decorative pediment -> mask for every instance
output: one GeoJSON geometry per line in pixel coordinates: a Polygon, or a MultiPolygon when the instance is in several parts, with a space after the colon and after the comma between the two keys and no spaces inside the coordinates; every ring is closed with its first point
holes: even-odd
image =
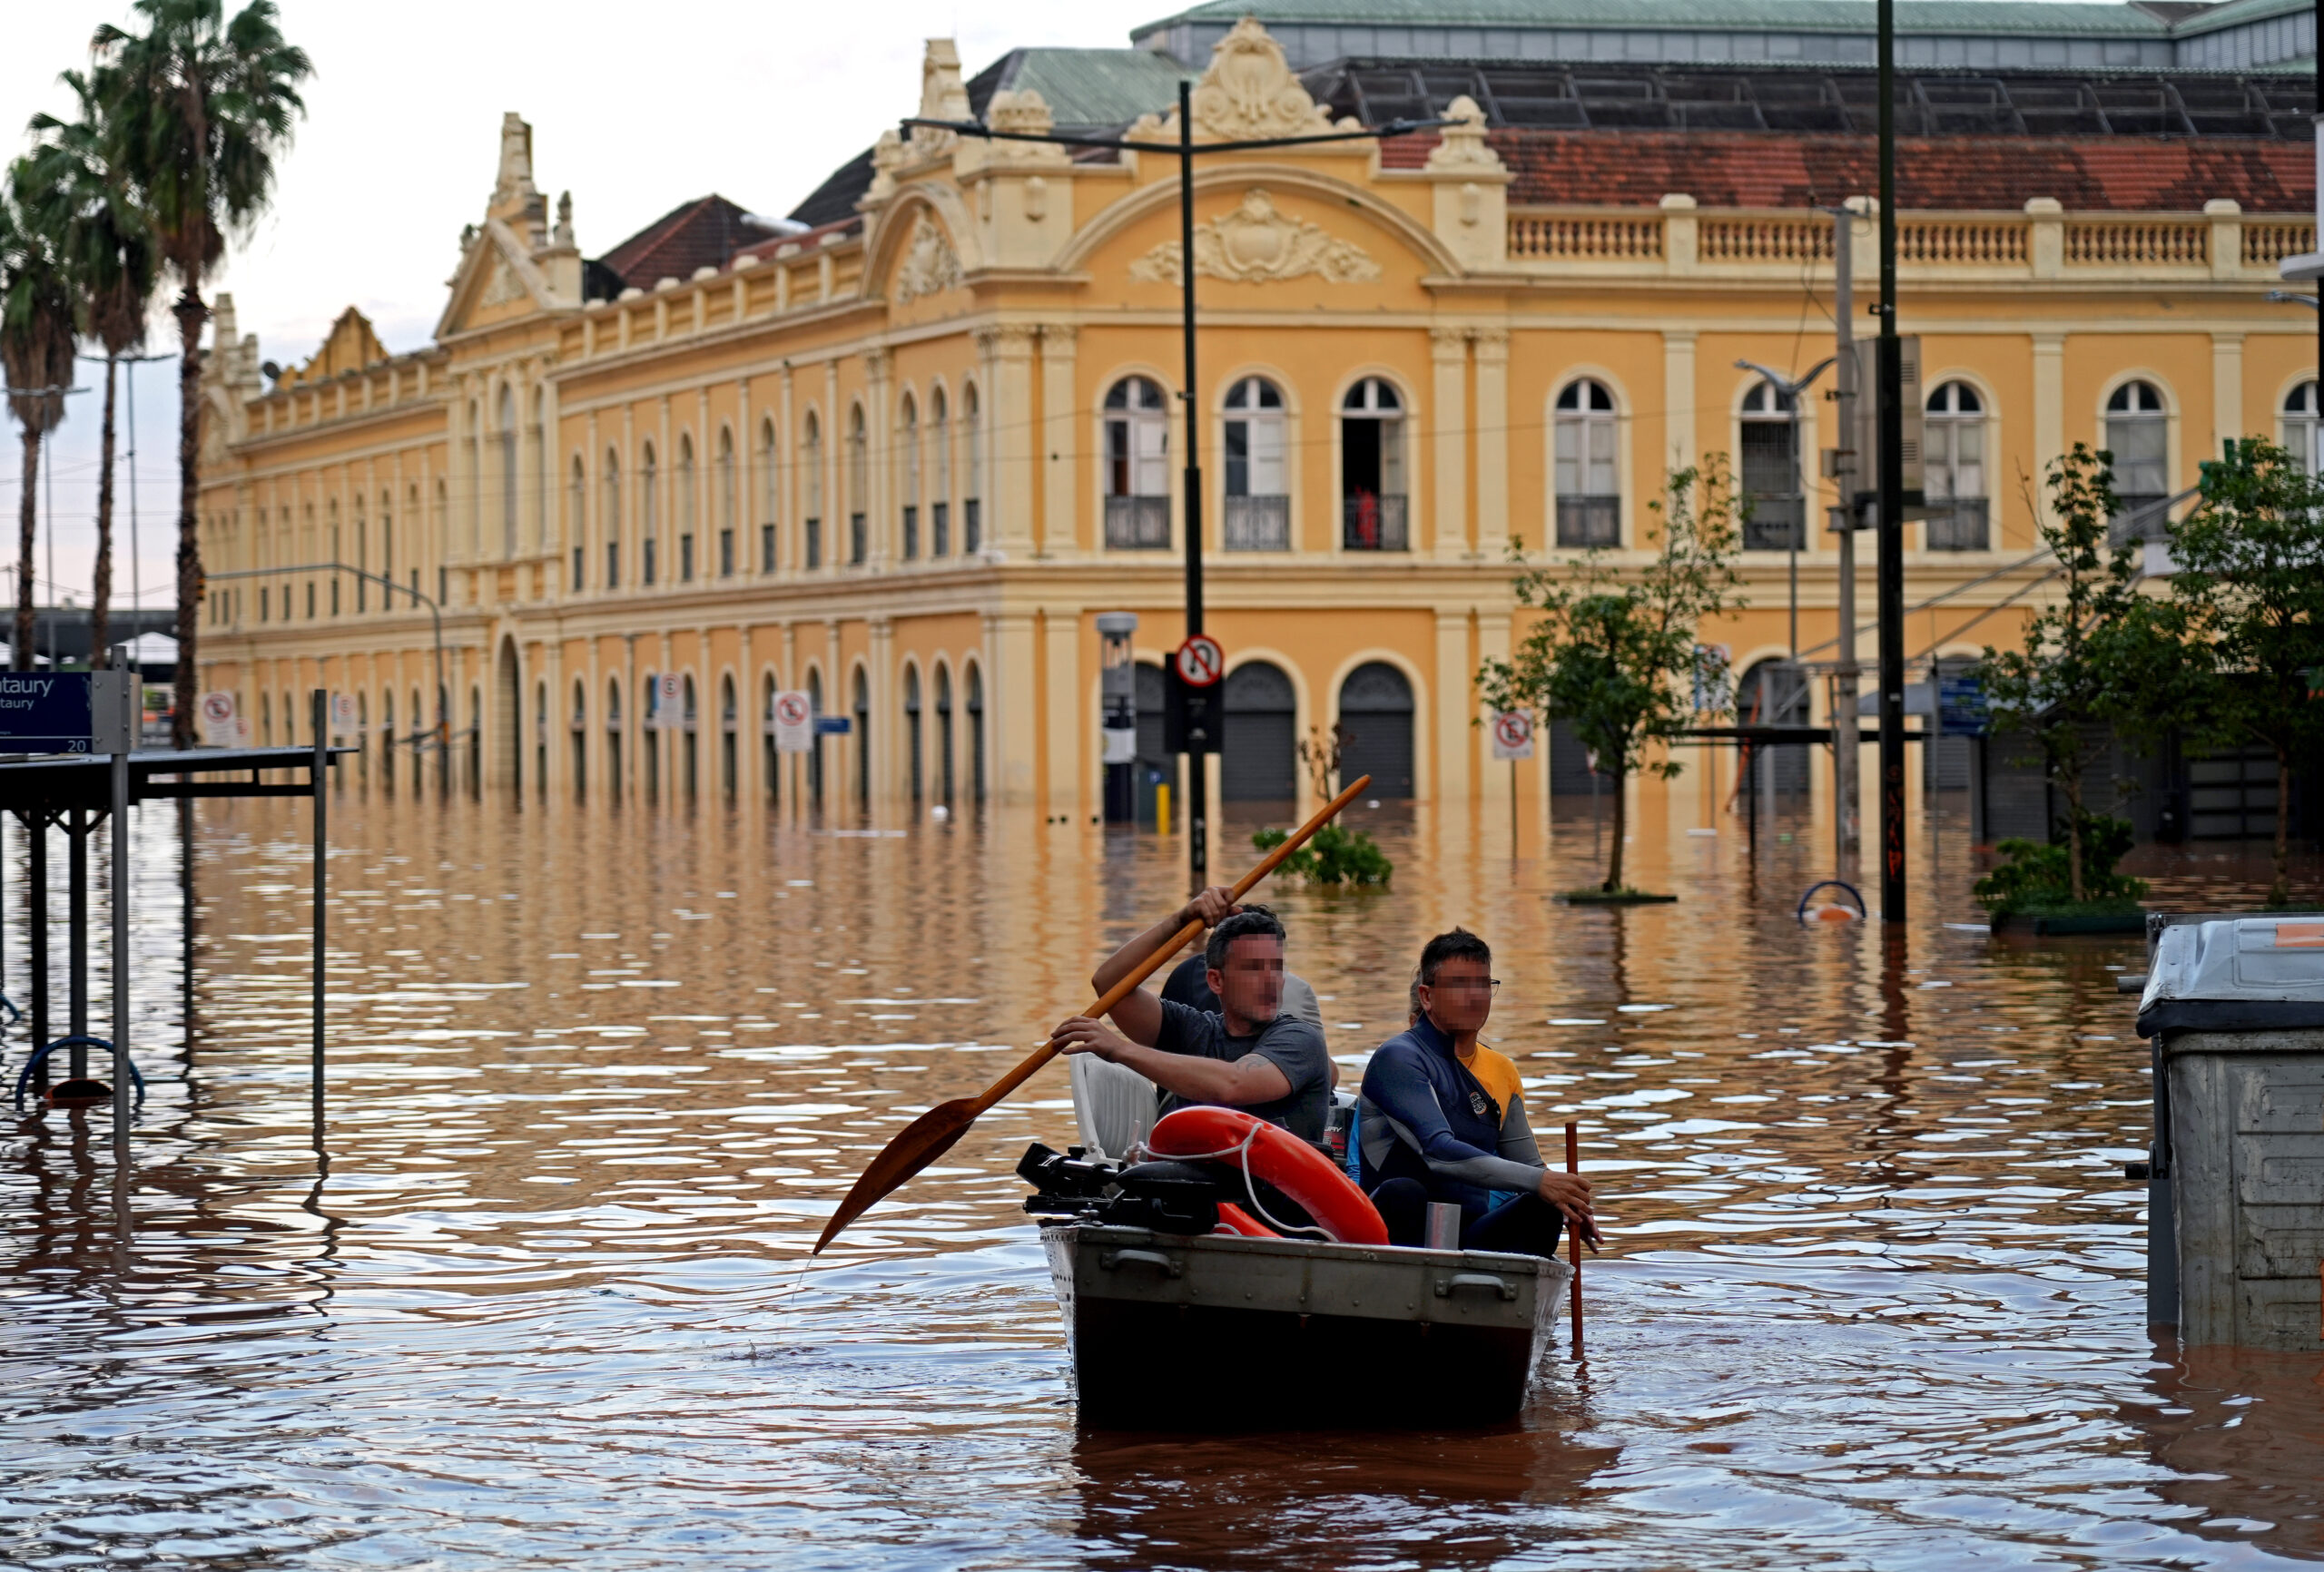
{"type": "Polygon", "coordinates": [[[1221,140],[1305,134],[1330,130],[1329,116],[1290,70],[1282,47],[1254,17],[1244,16],[1214,48],[1210,64],[1190,96],[1196,131],[1221,140]]]}
{"type": "MultiPolygon", "coordinates": [[[[1281,214],[1266,190],[1253,187],[1235,210],[1195,227],[1194,237],[1197,275],[1240,282],[1284,281],[1313,274],[1333,283],[1367,282],[1381,278],[1383,269],[1361,246],[1334,237],[1314,222],[1281,214]]],[[[1129,265],[1133,280],[1176,284],[1181,280],[1181,254],[1177,241],[1159,243],[1129,265]]]]}
{"type": "Polygon", "coordinates": [[[511,307],[551,311],[578,305],[579,301],[561,300],[547,275],[527,252],[515,231],[503,221],[491,217],[473,236],[451,280],[451,295],[435,332],[439,340],[478,324],[479,316],[500,320],[522,312],[511,307]]]}
{"type": "Polygon", "coordinates": [[[889,292],[891,300],[898,305],[959,287],[964,276],[960,258],[942,229],[924,211],[919,214],[892,276],[889,292]]]}

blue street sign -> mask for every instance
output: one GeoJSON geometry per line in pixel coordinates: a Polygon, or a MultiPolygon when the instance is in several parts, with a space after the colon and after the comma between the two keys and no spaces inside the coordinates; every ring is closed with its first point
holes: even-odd
{"type": "Polygon", "coordinates": [[[89,673],[0,673],[0,753],[88,753],[91,745],[93,712],[89,673]]]}
{"type": "Polygon", "coordinates": [[[818,735],[846,735],[852,731],[852,722],[850,717],[842,716],[820,716],[815,719],[814,728],[818,735]]]}
{"type": "Polygon", "coordinates": [[[1984,734],[1988,730],[1989,715],[1981,683],[1971,677],[1943,677],[1938,683],[1937,708],[1940,736],[1971,736],[1984,734]]]}

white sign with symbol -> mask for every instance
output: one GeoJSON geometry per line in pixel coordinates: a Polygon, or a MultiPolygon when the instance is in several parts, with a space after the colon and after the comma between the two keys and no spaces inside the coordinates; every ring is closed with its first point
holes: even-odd
{"type": "Polygon", "coordinates": [[[334,732],[342,733],[352,731],[357,723],[357,702],[353,694],[337,693],[331,696],[330,704],[331,725],[334,732]]]}
{"type": "Polygon", "coordinates": [[[1515,710],[1495,712],[1492,718],[1492,757],[1497,760],[1515,761],[1532,757],[1534,750],[1533,721],[1528,711],[1515,710]]]}
{"type": "Polygon", "coordinates": [[[1184,641],[1176,653],[1176,667],[1181,680],[1190,687],[1206,687],[1216,684],[1224,676],[1225,660],[1223,650],[1216,641],[1206,634],[1193,634],[1184,641]]]}
{"type": "Polygon", "coordinates": [[[655,702],[648,730],[681,730],[682,675],[675,673],[665,673],[651,678],[652,690],[655,702]]]}
{"type": "Polygon", "coordinates": [[[813,718],[810,696],[803,692],[782,692],[775,695],[767,726],[780,752],[799,753],[811,752],[814,744],[813,718]]]}
{"type": "Polygon", "coordinates": [[[232,747],[240,745],[242,740],[241,724],[237,716],[234,695],[229,692],[213,691],[202,695],[199,710],[206,744],[214,747],[232,747]]]}

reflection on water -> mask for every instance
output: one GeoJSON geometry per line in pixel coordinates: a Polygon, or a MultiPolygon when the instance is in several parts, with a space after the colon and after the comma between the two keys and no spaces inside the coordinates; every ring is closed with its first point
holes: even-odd
{"type": "MultiPolygon", "coordinates": [[[[0,1153],[9,1272],[0,1282],[0,1564],[264,1567],[1859,1567],[2259,1565],[2324,1556],[2324,1359],[2178,1353],[2142,1326],[2141,1194],[2121,1174],[2146,1144],[2147,1074],[2114,972],[2139,964],[2135,940],[2000,945],[1968,930],[1966,825],[1919,826],[1916,920],[1907,931],[1801,929],[1790,905],[1824,870],[1817,826],[1780,820],[1748,863],[1741,840],[1634,831],[1640,877],[1687,898],[1668,909],[1575,912],[1545,898],[1590,877],[1587,813],[1512,855],[1505,820],[1380,811],[1372,824],[1399,865],[1392,895],[1273,891],[1347,1070],[1397,1026],[1418,940],[1455,920],[1489,935],[1504,987],[1492,1034],[1524,1070],[1537,1125],[1578,1116],[1612,1214],[1611,1249],[1590,1267],[1590,1362],[1560,1366],[1518,1424],[1485,1433],[1345,1436],[1301,1430],[1308,1393],[1393,1371],[1285,1371],[1282,1435],[1229,1439],[1076,1431],[1055,1308],[1010,1167],[1027,1140],[1071,1138],[1065,1076],[1049,1070],[812,1267],[801,1261],[831,1203],[891,1131],[933,1102],[977,1091],[1085,995],[1090,963],[1177,899],[1180,843],[1010,818],[841,834],[757,820],[348,793],[334,812],[330,1172],[319,1176],[307,1115],[306,819],[296,802],[204,803],[194,829],[197,901],[186,931],[174,813],[139,824],[137,1015],[150,1084],[127,1225],[114,1213],[104,1117],[22,1119],[0,1153]]],[[[2265,867],[2204,855],[2152,859],[2162,898],[2183,905],[2250,900],[2265,867]]],[[[22,845],[8,830],[8,991],[23,997],[22,845]]]]}

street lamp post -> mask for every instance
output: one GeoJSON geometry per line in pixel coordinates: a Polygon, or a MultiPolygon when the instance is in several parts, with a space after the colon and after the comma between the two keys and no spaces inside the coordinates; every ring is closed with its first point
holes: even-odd
{"type": "MultiPolygon", "coordinates": [[[[1192,132],[1191,84],[1182,79],[1178,87],[1178,134],[1175,142],[1137,141],[1125,137],[997,131],[979,122],[908,117],[900,123],[905,133],[925,127],[987,140],[1160,152],[1173,155],[1178,162],[1181,318],[1183,384],[1179,391],[1185,433],[1183,523],[1185,570],[1185,631],[1188,638],[1204,632],[1201,473],[1198,459],[1199,400],[1197,397],[1194,186],[1194,165],[1196,156],[1398,136],[1450,123],[1446,119],[1397,120],[1383,125],[1297,136],[1236,139],[1196,144],[1192,132]]],[[[1215,749],[1214,729],[1219,725],[1213,689],[1206,690],[1199,713],[1188,713],[1187,813],[1190,884],[1197,891],[1208,882],[1206,752],[1215,749]]]]}
{"type": "Polygon", "coordinates": [[[1799,377],[1791,379],[1769,368],[1746,359],[1737,359],[1736,367],[1757,373],[1786,399],[1789,414],[1790,446],[1795,467],[1795,494],[1798,514],[1787,532],[1789,584],[1787,646],[1790,661],[1797,663],[1799,652],[1798,622],[1798,554],[1807,513],[1807,487],[1800,446],[1799,397],[1837,360],[1836,357],[1827,357],[1799,377]]]}

